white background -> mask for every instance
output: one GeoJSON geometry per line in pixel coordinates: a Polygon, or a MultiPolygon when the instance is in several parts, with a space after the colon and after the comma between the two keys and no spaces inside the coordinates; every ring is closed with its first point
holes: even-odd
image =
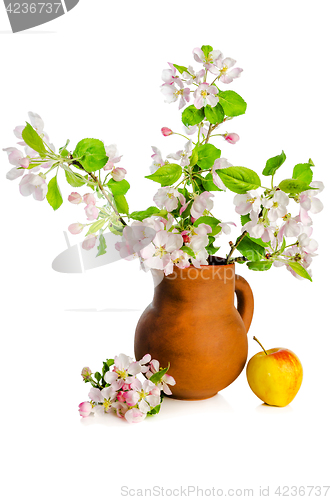
{"type": "MultiPolygon", "coordinates": [[[[260,174],[268,158],[284,150],[288,158],[277,178],[290,176],[294,165],[312,158],[315,163],[315,179],[324,181],[326,188],[321,197],[326,208],[315,219],[314,237],[320,242],[319,255],[313,264],[313,283],[296,280],[284,269],[273,269],[267,273],[250,272],[243,266],[236,270],[250,282],[256,301],[255,315],[249,335],[249,358],[261,349],[251,338],[255,334],[267,348],[282,346],[294,350],[305,368],[302,388],[290,406],[282,409],[262,406],[247,384],[245,373],[214,399],[202,402],[165,401],[160,415],[133,426],[112,416],[104,420],[80,419],[76,406],[87,398],[88,387],[81,382],[80,369],[88,364],[96,372],[105,358],[123,352],[133,355],[134,326],[153,293],[151,277],[139,271],[137,263],[122,262],[78,275],[55,273],[51,268],[52,260],[67,247],[62,233],[71,222],[84,221],[83,209],[66,203],[55,214],[48,204],[19,196],[18,181],[8,182],[4,176],[9,167],[4,152],[1,161],[2,252],[1,415],[2,485],[3,499],[79,499],[85,497],[121,498],[121,485],[136,488],[195,486],[206,488],[254,488],[257,498],[260,486],[270,486],[270,498],[279,498],[273,494],[277,486],[330,485],[330,358],[329,293],[330,133],[330,10],[327,1],[262,1],[120,2],[80,0],[79,5],[66,15],[46,25],[24,33],[12,35],[4,9],[0,7],[1,79],[1,148],[16,145],[12,129],[26,120],[29,109],[43,116],[47,131],[58,148],[70,137],[72,149],[80,138],[95,137],[118,145],[132,188],[128,198],[132,210],[141,210],[151,204],[156,185],[142,178],[149,173],[151,145],[158,146],[165,155],[183,146],[180,137],[164,138],[159,131],[163,125],[182,131],[176,104],[166,105],[159,91],[161,72],[169,61],[184,65],[193,64],[192,49],[207,43],[236,59],[244,71],[241,77],[228,87],[240,93],[248,103],[247,114],[230,122],[228,131],[238,132],[242,140],[235,146],[219,141],[223,156],[233,164],[256,169],[260,174]]],[[[232,195],[225,195],[214,210],[224,220],[239,222],[232,205],[232,195]]],[[[70,192],[62,181],[64,198],[70,192]]],[[[221,242],[226,253],[228,238],[221,242]]]]}

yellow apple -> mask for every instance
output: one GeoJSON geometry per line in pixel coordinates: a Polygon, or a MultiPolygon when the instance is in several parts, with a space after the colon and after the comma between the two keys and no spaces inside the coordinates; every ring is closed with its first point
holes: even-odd
{"type": "Polygon", "coordinates": [[[277,348],[265,350],[257,339],[253,337],[261,346],[263,351],[256,354],[249,360],[246,371],[248,383],[250,387],[257,397],[269,405],[283,407],[287,405],[294,399],[300,388],[303,376],[303,371],[301,363],[298,357],[290,350],[283,348],[277,348]]]}

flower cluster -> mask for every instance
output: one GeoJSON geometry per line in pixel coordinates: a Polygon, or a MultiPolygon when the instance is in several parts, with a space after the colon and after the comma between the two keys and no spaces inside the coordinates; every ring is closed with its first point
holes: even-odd
{"type": "Polygon", "coordinates": [[[233,166],[213,142],[221,140],[226,148],[239,142],[238,133],[224,130],[225,124],[246,112],[247,103],[237,92],[228,89],[228,85],[240,76],[243,70],[236,66],[236,61],[207,45],[193,49],[193,58],[198,67],[168,63],[169,67],[163,70],[161,92],[167,103],[177,102],[181,111],[182,131],[177,132],[166,126],[161,129],[163,137],[178,135],[185,138],[183,148],[163,156],[159,148],[153,146],[151,173],[145,177],[158,184],[153,205],[144,210],[131,212],[125,195],[131,186],[125,178],[127,171],[118,165],[121,159],[115,145],[106,146],[99,139],[82,139],[72,152],[67,149],[69,140],[57,153],[44,130],[44,124],[39,115],[29,113],[31,124],[15,128],[14,132],[25,152],[15,148],[6,148],[8,158],[13,167],[6,176],[11,179],[21,176],[20,191],[25,196],[31,194],[38,200],[46,199],[56,211],[64,202],[58,185],[58,172],[63,168],[66,180],[75,190],[68,197],[72,204],[83,204],[87,221],[70,224],[69,231],[76,235],[87,229],[82,247],[86,250],[93,248],[99,240],[97,256],[106,252],[106,244],[103,232],[108,230],[122,237],[115,245],[123,259],[139,258],[143,269],[163,271],[168,276],[175,268],[208,265],[211,256],[219,251],[221,244],[214,245],[230,232],[234,222],[226,222],[214,214],[214,199],[227,189],[234,193],[235,213],[241,217],[241,232],[234,243],[229,241],[225,251],[227,264],[246,262],[249,269],[261,271],[284,266],[296,277],[311,280],[310,265],[318,247],[316,240],[312,238],[313,228],[312,215],[319,213],[323,206],[318,196],[324,187],[322,182],[313,180],[314,163],[310,159],[293,167],[291,177],[276,182],[275,178],[286,159],[284,152],[267,160],[262,173],[271,183],[262,182],[259,175],[249,168],[233,166]],[[55,175],[47,184],[45,176],[54,171],[55,175]],[[36,173],[41,167],[48,171],[36,173]],[[79,187],[85,190],[79,194],[79,187]]]}
{"type": "Polygon", "coordinates": [[[79,406],[79,412],[82,417],[87,417],[91,414],[98,415],[102,413],[114,413],[118,418],[123,418],[130,423],[140,422],[150,415],[159,413],[164,394],[171,395],[170,386],[176,385],[174,378],[167,374],[169,366],[163,370],[157,360],[152,360],[150,355],[146,354],[140,361],[135,361],[125,354],[121,354],[112,359],[107,359],[103,364],[102,372],[97,372],[93,374],[89,367],[84,367],[81,374],[85,383],[89,382],[93,386],[88,394],[90,401],[82,402],[79,406]],[[146,378],[142,381],[137,378],[138,374],[144,374],[146,378]]]}

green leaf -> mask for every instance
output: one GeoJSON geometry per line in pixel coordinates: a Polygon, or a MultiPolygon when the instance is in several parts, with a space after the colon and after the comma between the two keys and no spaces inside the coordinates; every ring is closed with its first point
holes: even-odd
{"type": "Polygon", "coordinates": [[[164,375],[168,372],[170,366],[170,362],[167,368],[163,369],[156,373],[152,375],[149,379],[149,380],[155,384],[159,383],[164,375]]]}
{"type": "Polygon", "coordinates": [[[184,245],[184,246],[181,247],[181,250],[188,254],[190,256],[194,258],[195,258],[195,254],[192,249],[184,245]]]}
{"type": "Polygon", "coordinates": [[[224,111],[221,105],[219,103],[214,107],[209,106],[211,105],[207,105],[205,108],[205,116],[206,118],[211,124],[222,123],[224,119],[224,111]]]}
{"type": "Polygon", "coordinates": [[[159,413],[160,412],[161,404],[160,404],[156,406],[149,411],[148,410],[147,416],[151,416],[159,413]]]}
{"type": "Polygon", "coordinates": [[[204,108],[198,109],[193,105],[190,105],[183,111],[182,116],[182,121],[185,126],[191,126],[199,124],[204,118],[204,108]]]}
{"type": "Polygon", "coordinates": [[[309,158],[308,162],[311,166],[315,166],[315,165],[312,159],[310,158],[309,158]]]}
{"type": "Polygon", "coordinates": [[[102,375],[104,376],[106,372],[110,371],[109,370],[109,367],[107,363],[105,362],[103,362],[102,375]]]}
{"type": "Polygon", "coordinates": [[[226,187],[232,191],[239,194],[243,194],[248,191],[258,189],[261,185],[261,181],[258,175],[252,170],[245,167],[230,167],[226,168],[217,170],[217,172],[226,187]]]}
{"type": "Polygon", "coordinates": [[[213,181],[213,177],[211,173],[208,173],[204,179],[202,181],[203,186],[206,191],[223,191],[215,185],[213,181]]]}
{"type": "Polygon", "coordinates": [[[248,214],[244,215],[241,215],[240,217],[241,221],[241,225],[243,226],[248,222],[251,220],[250,215],[248,214]]]}
{"type": "Polygon", "coordinates": [[[218,95],[219,95],[219,101],[224,111],[225,115],[232,117],[241,115],[246,112],[247,104],[241,96],[235,92],[230,90],[225,91],[220,91],[218,95]]]}
{"type": "Polygon", "coordinates": [[[312,279],[308,272],[307,271],[300,263],[296,262],[287,261],[287,263],[295,273],[304,278],[310,280],[308,281],[312,281],[312,279]]]}
{"type": "Polygon", "coordinates": [[[192,152],[190,159],[190,166],[193,166],[197,164],[198,158],[198,154],[197,147],[195,147],[192,152]]]}
{"type": "Polygon", "coordinates": [[[52,207],[55,211],[56,210],[62,205],[63,201],[63,200],[57,181],[57,176],[56,176],[52,178],[48,184],[48,189],[46,197],[48,202],[52,207]]]}
{"type": "Polygon", "coordinates": [[[65,170],[65,176],[68,183],[73,187],[80,187],[86,184],[86,182],[84,181],[78,176],[73,172],[65,170]]]}
{"type": "Polygon", "coordinates": [[[286,247],[286,240],[284,236],[283,239],[282,245],[279,251],[280,253],[281,254],[282,254],[286,247]]]}
{"type": "Polygon", "coordinates": [[[299,179],[286,179],[282,181],[281,182],[278,186],[283,192],[293,194],[298,194],[304,191],[312,189],[307,183],[299,179]]]}
{"type": "Polygon", "coordinates": [[[22,132],[22,137],[25,143],[31,148],[35,151],[39,153],[42,158],[46,155],[47,151],[44,144],[42,139],[32,126],[28,123],[26,121],[26,125],[22,132]]]}
{"type": "Polygon", "coordinates": [[[199,146],[197,149],[198,155],[198,159],[197,163],[202,170],[205,170],[213,167],[215,160],[221,156],[221,150],[220,150],[213,145],[211,144],[204,144],[206,145],[199,146]]]}
{"type": "Polygon", "coordinates": [[[100,230],[104,225],[106,222],[106,220],[104,219],[99,219],[90,226],[88,231],[86,234],[86,236],[90,234],[93,234],[100,230]]]}
{"type": "Polygon", "coordinates": [[[98,383],[100,381],[101,379],[102,378],[100,373],[99,372],[95,372],[94,375],[94,376],[98,383]]]}
{"type": "Polygon", "coordinates": [[[247,234],[237,247],[238,251],[245,257],[251,261],[258,261],[265,256],[265,251],[264,247],[259,245],[252,240],[250,238],[247,234]]]}
{"type": "Polygon", "coordinates": [[[97,249],[98,249],[98,253],[97,253],[96,257],[106,254],[106,252],[107,246],[106,241],[103,235],[104,234],[100,234],[99,239],[99,243],[97,249]]]}
{"type": "Polygon", "coordinates": [[[201,49],[203,52],[206,58],[206,60],[208,56],[211,51],[213,51],[213,47],[209,45],[203,45],[201,48],[201,49]]]}
{"type": "Polygon", "coordinates": [[[279,155],[274,157],[273,157],[267,160],[266,165],[262,173],[266,176],[274,175],[278,168],[285,162],[286,158],[284,151],[279,155]]]}
{"type": "Polygon", "coordinates": [[[215,239],[216,238],[212,236],[208,236],[209,242],[209,243],[206,247],[206,249],[209,255],[213,255],[218,251],[220,247],[214,247],[213,242],[214,244],[215,239]]]}
{"type": "Polygon", "coordinates": [[[68,150],[66,149],[62,149],[60,153],[61,158],[62,157],[66,157],[70,154],[68,150]]]}
{"type": "Polygon", "coordinates": [[[130,214],[129,215],[130,218],[136,220],[141,221],[145,219],[154,215],[159,215],[161,211],[159,208],[151,206],[152,207],[150,207],[144,211],[137,211],[133,212],[130,214]]]}
{"type": "Polygon", "coordinates": [[[80,141],[77,145],[73,153],[74,158],[76,158],[82,165],[87,172],[94,172],[99,170],[104,167],[108,160],[103,142],[97,139],[91,139],[87,138],[80,141]]]}
{"type": "Polygon", "coordinates": [[[182,167],[177,164],[166,164],[158,169],[156,172],[148,176],[145,176],[146,178],[160,183],[162,187],[169,186],[173,184],[181,177],[182,173],[182,167]]]}
{"type": "Polygon", "coordinates": [[[110,367],[110,366],[114,365],[114,359],[107,359],[106,361],[108,366],[110,367]]]}
{"type": "Polygon", "coordinates": [[[247,265],[249,269],[257,271],[265,271],[270,269],[272,265],[272,262],[262,261],[257,261],[255,262],[247,262],[246,265],[247,265]]]}
{"type": "Polygon", "coordinates": [[[130,187],[130,185],[128,181],[124,179],[120,181],[116,181],[112,178],[107,184],[107,185],[110,189],[111,190],[113,195],[117,195],[126,194],[130,187]]]}
{"type": "Polygon", "coordinates": [[[188,72],[188,68],[187,67],[174,64],[173,65],[179,72],[181,75],[184,71],[187,72],[188,72]]]}
{"type": "Polygon", "coordinates": [[[305,163],[303,164],[298,164],[294,166],[292,177],[294,179],[298,179],[308,184],[312,183],[313,176],[313,172],[310,163],[305,163]]]}
{"type": "Polygon", "coordinates": [[[115,195],[114,198],[115,204],[117,209],[119,213],[123,213],[128,214],[129,212],[129,207],[126,199],[124,195],[115,195]]]}

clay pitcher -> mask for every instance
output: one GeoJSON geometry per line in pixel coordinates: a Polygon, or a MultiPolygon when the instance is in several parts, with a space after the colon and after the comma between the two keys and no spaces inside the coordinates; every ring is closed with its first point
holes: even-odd
{"type": "Polygon", "coordinates": [[[253,295],[249,285],[245,279],[235,274],[235,264],[202,266],[200,270],[193,267],[183,269],[175,268],[174,273],[165,277],[155,287],[153,300],[143,313],[137,325],[135,339],[135,359],[140,359],[147,353],[159,361],[162,368],[167,367],[170,361],[169,374],[175,378],[177,384],[171,388],[174,398],[185,400],[198,400],[212,397],[233,382],[239,375],[245,366],[248,348],[247,335],[252,319],[254,303],[253,295]],[[237,296],[238,310],[234,304],[234,292],[237,296]]]}

